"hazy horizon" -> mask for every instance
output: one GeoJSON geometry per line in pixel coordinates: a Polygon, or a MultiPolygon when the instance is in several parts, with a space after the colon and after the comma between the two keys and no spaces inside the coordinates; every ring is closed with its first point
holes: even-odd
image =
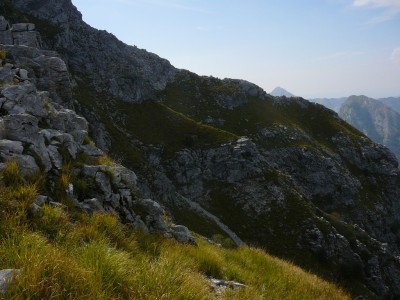
{"type": "Polygon", "coordinates": [[[400,97],[400,0],[324,0],[320,1],[258,0],[243,1],[237,0],[221,0],[217,1],[205,0],[115,0],[111,6],[109,1],[101,0],[71,0],[82,13],[84,21],[95,28],[107,30],[124,42],[147,50],[167,59],[176,67],[190,70],[201,75],[210,75],[221,78],[235,78],[247,80],[260,86],[268,92],[279,86],[294,94],[307,98],[335,98],[362,94],[373,98],[400,97]]]}

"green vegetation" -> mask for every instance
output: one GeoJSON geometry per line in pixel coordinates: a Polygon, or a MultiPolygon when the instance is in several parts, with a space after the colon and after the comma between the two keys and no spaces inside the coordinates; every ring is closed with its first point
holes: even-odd
{"type": "Polygon", "coordinates": [[[111,153],[117,157],[121,157],[124,164],[131,167],[139,167],[144,163],[144,159],[140,149],[135,145],[133,139],[148,144],[152,144],[161,147],[165,154],[169,155],[184,148],[194,148],[201,149],[219,146],[221,144],[236,139],[237,135],[231,133],[221,129],[201,124],[195,121],[189,117],[161,103],[150,101],[146,101],[140,104],[132,103],[116,100],[109,100],[107,107],[99,105],[97,98],[104,98],[104,95],[93,93],[88,94],[87,83],[80,82],[76,91],[77,96],[84,107],[96,112],[100,120],[105,126],[112,140],[111,153]]]}
{"type": "Polygon", "coordinates": [[[209,126],[199,124],[186,116],[173,110],[162,104],[149,101],[141,104],[133,104],[122,102],[118,104],[119,108],[125,113],[125,128],[140,140],[146,143],[151,144],[163,145],[166,152],[171,153],[186,147],[196,148],[213,147],[237,138],[234,134],[209,126]]]}
{"type": "MultiPolygon", "coordinates": [[[[171,108],[188,116],[196,121],[201,121],[210,116],[216,119],[223,119],[225,122],[217,127],[234,134],[250,136],[257,134],[260,129],[280,126],[284,126],[288,132],[293,131],[300,131],[310,136],[323,147],[335,149],[335,145],[331,138],[341,131],[352,138],[357,138],[363,135],[359,131],[336,117],[328,110],[321,106],[314,105],[307,107],[296,100],[282,100],[281,104],[276,104],[271,96],[267,96],[266,100],[255,97],[247,97],[247,103],[232,110],[220,107],[217,103],[217,96],[229,96],[234,97],[241,92],[232,82],[225,83],[216,79],[205,79],[191,73],[183,76],[172,83],[160,95],[164,100],[164,104],[171,108]]],[[[268,139],[268,147],[293,146],[293,140],[284,141],[281,136],[275,140],[268,139]]],[[[311,141],[303,141],[307,144],[311,141]]]]}
{"type": "Polygon", "coordinates": [[[2,173],[0,184],[0,269],[10,268],[21,269],[21,274],[15,277],[6,294],[6,299],[217,299],[350,299],[346,294],[334,286],[290,264],[269,256],[260,250],[246,247],[232,249],[220,248],[198,238],[199,246],[183,245],[157,235],[149,235],[133,231],[128,227],[121,224],[115,216],[107,214],[99,214],[87,215],[82,213],[69,211],[60,207],[44,206],[35,214],[30,213],[30,207],[37,194],[37,184],[21,177],[15,163],[8,163],[2,173]],[[247,287],[239,290],[228,290],[222,295],[217,297],[206,276],[233,280],[246,284],[247,287]]]}
{"type": "Polygon", "coordinates": [[[0,60],[2,60],[6,58],[7,54],[7,52],[3,50],[0,50],[0,60]]]}

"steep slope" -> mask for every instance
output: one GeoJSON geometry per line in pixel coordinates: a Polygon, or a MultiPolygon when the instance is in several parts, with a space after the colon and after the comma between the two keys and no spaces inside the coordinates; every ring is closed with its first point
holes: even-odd
{"type": "MultiPolygon", "coordinates": [[[[396,159],[385,147],[375,144],[329,110],[299,98],[274,98],[255,85],[242,80],[218,79],[210,77],[201,77],[187,71],[174,69],[169,63],[145,51],[124,45],[111,35],[94,29],[83,23],[79,14],[69,1],[16,1],[6,8],[12,16],[26,20],[38,20],[38,30],[43,32],[43,44],[59,51],[72,72],[73,95],[77,101],[67,103],[75,106],[93,125],[91,134],[103,149],[110,149],[112,154],[119,157],[138,173],[138,187],[142,196],[162,202],[174,219],[205,235],[223,234],[238,243],[244,242],[258,245],[345,286],[356,296],[379,297],[394,297],[400,295],[400,266],[398,258],[400,177],[396,159]]],[[[38,75],[31,71],[32,80],[38,75]]]]}
{"type": "MultiPolygon", "coordinates": [[[[16,45],[0,45],[0,281],[0,299],[13,299],[217,299],[293,298],[346,299],[350,298],[342,290],[294,266],[270,256],[260,250],[248,247],[225,249],[209,240],[196,235],[198,243],[184,226],[172,224],[159,204],[149,199],[143,199],[138,195],[136,174],[111,160],[91,142],[88,136],[88,123],[84,118],[56,103],[54,92],[70,85],[65,64],[55,52],[42,50],[26,45],[31,39],[21,39],[28,36],[38,37],[32,24],[20,23],[17,27],[32,29],[17,32],[23,43],[16,45]],[[45,72],[38,78],[22,67],[20,60],[30,70],[33,64],[38,70],[46,71],[56,64],[58,77],[45,72]],[[53,86],[53,93],[37,90],[35,81],[53,86]]],[[[219,242],[227,243],[220,237],[219,242]]]]}
{"type": "Polygon", "coordinates": [[[396,154],[397,158],[400,159],[400,115],[389,107],[379,101],[363,96],[351,96],[342,106],[339,112],[339,116],[363,132],[373,140],[378,143],[384,144],[396,154]]]}

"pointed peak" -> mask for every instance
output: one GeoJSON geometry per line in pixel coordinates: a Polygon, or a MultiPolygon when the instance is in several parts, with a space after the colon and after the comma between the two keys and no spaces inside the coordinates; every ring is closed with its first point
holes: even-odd
{"type": "Polygon", "coordinates": [[[289,92],[283,88],[279,87],[276,87],[270,94],[273,96],[279,96],[294,97],[295,95],[289,92]]]}

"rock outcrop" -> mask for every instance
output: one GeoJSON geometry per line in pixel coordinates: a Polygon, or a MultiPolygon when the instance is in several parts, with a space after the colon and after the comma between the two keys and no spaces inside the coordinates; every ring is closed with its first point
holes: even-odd
{"type": "MultiPolygon", "coordinates": [[[[372,142],[329,110],[299,98],[272,97],[256,86],[245,81],[204,77],[182,70],[176,70],[166,61],[145,51],[125,45],[106,32],[95,30],[83,22],[79,13],[69,0],[58,1],[48,0],[13,0],[16,11],[28,19],[33,16],[54,30],[53,35],[42,32],[43,44],[59,52],[71,72],[70,84],[75,101],[59,95],[60,104],[73,103],[90,121],[89,130],[126,163],[135,168],[137,189],[143,197],[136,197],[126,185],[126,180],[118,180],[109,173],[119,174],[108,166],[84,163],[74,167],[72,174],[78,181],[67,188],[70,195],[82,209],[89,211],[102,209],[116,211],[124,221],[144,230],[166,230],[161,217],[164,206],[175,221],[208,236],[221,235],[239,244],[244,242],[262,247],[279,256],[284,257],[331,280],[337,281],[352,291],[354,296],[363,295],[370,298],[395,298],[400,296],[400,270],[398,241],[400,234],[400,177],[397,161],[387,149],[372,142]],[[92,185],[99,188],[89,190],[85,188],[92,185]],[[158,199],[159,204],[147,199],[158,199]]],[[[39,127],[39,133],[30,137],[6,138],[1,146],[5,154],[31,161],[32,168],[50,168],[55,171],[65,162],[56,154],[79,157],[82,153],[93,160],[101,154],[100,150],[84,142],[87,128],[81,121],[78,129],[62,123],[77,119],[50,97],[50,109],[62,117],[63,122],[44,115],[42,110],[22,112],[13,124],[4,113],[2,125],[15,136],[18,128],[29,130],[39,127]],[[42,166],[36,162],[39,156],[42,166]]],[[[17,73],[18,64],[5,65],[4,78],[15,78],[20,89],[34,83],[39,89],[41,74],[34,69],[17,73]]],[[[189,240],[186,228],[170,227],[168,232],[179,240],[189,240]]],[[[19,111],[19,103],[2,96],[7,107],[19,111]]],[[[50,92],[59,91],[63,85],[55,84],[50,92]]],[[[25,56],[36,62],[37,56],[25,56]]],[[[15,61],[21,56],[12,54],[15,61]]]]}
{"type": "Polygon", "coordinates": [[[0,44],[13,45],[21,45],[31,47],[40,47],[41,42],[40,41],[40,37],[39,33],[35,29],[35,25],[31,23],[21,23],[13,24],[11,27],[9,23],[3,16],[0,16],[0,44]]]}
{"type": "MultiPolygon", "coordinates": [[[[134,172],[116,163],[108,162],[105,166],[100,159],[106,155],[90,141],[88,134],[89,125],[86,119],[57,103],[62,98],[57,95],[59,86],[69,86],[69,79],[65,64],[58,56],[51,56],[52,52],[46,52],[46,58],[41,50],[29,46],[11,45],[0,45],[0,50],[7,54],[0,72],[2,79],[0,87],[0,157],[3,165],[11,160],[17,162],[24,176],[34,176],[40,173],[45,173],[50,189],[50,195],[40,195],[32,210],[37,212],[42,204],[57,203],[57,189],[60,189],[59,179],[65,175],[69,178],[68,185],[61,188],[78,209],[91,213],[97,211],[115,213],[125,224],[130,224],[136,229],[148,232],[162,232],[182,242],[196,243],[186,227],[177,225],[169,226],[164,219],[165,211],[158,203],[150,199],[142,199],[137,196],[137,177],[134,172]],[[51,93],[37,90],[36,82],[40,86],[45,87],[49,85],[50,78],[54,79],[55,87],[51,93]],[[59,77],[47,73],[52,65],[52,60],[64,74],[59,77]],[[34,64],[37,70],[41,70],[48,75],[32,74],[29,67],[34,64]],[[22,69],[21,61],[25,62],[26,69],[22,69]],[[56,95],[54,101],[52,95],[56,95]]],[[[62,94],[64,99],[67,94],[62,94]]]]}

